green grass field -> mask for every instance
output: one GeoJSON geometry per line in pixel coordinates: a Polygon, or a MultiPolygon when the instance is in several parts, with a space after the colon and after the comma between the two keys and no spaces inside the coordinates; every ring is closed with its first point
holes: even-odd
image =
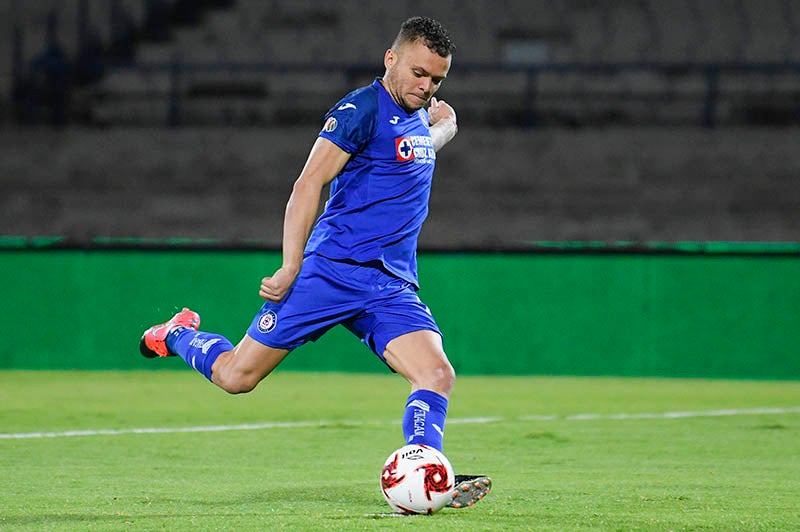
{"type": "Polygon", "coordinates": [[[452,400],[444,448],[457,472],[491,474],[495,490],[477,506],[462,510],[446,509],[432,516],[392,517],[377,484],[385,456],[403,443],[399,422],[408,386],[396,375],[275,373],[250,394],[230,397],[190,371],[145,372],[0,372],[0,530],[395,530],[800,530],[800,382],[518,377],[459,377],[452,400]]]}

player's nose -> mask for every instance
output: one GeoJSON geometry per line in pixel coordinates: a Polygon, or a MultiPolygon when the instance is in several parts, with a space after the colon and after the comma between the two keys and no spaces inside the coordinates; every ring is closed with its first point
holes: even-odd
{"type": "Polygon", "coordinates": [[[431,79],[427,77],[422,77],[424,78],[420,78],[420,90],[422,90],[426,95],[430,94],[431,89],[432,85],[432,81],[431,79]]]}

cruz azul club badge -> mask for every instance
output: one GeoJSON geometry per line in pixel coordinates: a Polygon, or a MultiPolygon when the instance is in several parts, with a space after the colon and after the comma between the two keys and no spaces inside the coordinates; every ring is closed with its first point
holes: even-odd
{"type": "Polygon", "coordinates": [[[271,310],[267,310],[260,318],[257,325],[258,330],[262,333],[268,333],[274,329],[276,325],[277,321],[277,316],[275,312],[271,310]]]}

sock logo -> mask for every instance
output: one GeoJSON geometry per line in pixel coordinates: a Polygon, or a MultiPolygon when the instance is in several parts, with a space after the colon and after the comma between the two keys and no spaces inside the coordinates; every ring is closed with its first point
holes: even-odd
{"type": "Polygon", "coordinates": [[[201,346],[201,351],[203,354],[207,354],[211,346],[212,346],[220,341],[220,338],[214,338],[204,343],[202,347],[201,346]]]}
{"type": "Polygon", "coordinates": [[[202,348],[206,340],[202,337],[200,333],[196,333],[189,343],[190,347],[198,348],[202,348]]]}
{"type": "Polygon", "coordinates": [[[414,407],[413,418],[413,437],[425,437],[425,429],[427,413],[430,411],[430,405],[424,401],[416,399],[408,403],[407,407],[414,407]]]}
{"type": "Polygon", "coordinates": [[[407,407],[414,407],[418,409],[420,409],[426,412],[430,412],[430,408],[429,404],[421,400],[417,399],[415,399],[407,404],[407,407]]]}
{"type": "Polygon", "coordinates": [[[196,334],[194,338],[190,342],[190,346],[195,348],[199,348],[204,355],[208,354],[210,348],[217,343],[222,340],[219,338],[215,338],[209,339],[203,338],[201,334],[196,334]]]}
{"type": "Polygon", "coordinates": [[[257,328],[260,332],[265,334],[268,333],[274,329],[277,323],[277,316],[275,312],[271,310],[269,310],[263,314],[258,321],[257,328]]]}

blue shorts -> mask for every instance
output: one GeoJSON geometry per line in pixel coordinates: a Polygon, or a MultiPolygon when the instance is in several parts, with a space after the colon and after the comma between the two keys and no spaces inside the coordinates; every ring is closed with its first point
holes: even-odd
{"type": "Polygon", "coordinates": [[[388,273],[377,264],[360,264],[335,260],[313,254],[306,257],[295,283],[280,303],[266,302],[253,320],[247,332],[250,337],[267,346],[291,350],[309,341],[315,341],[336,324],[343,324],[385,362],[383,354],[389,341],[404,334],[420,330],[430,330],[442,335],[428,308],[419,298],[413,285],[388,273]]]}

